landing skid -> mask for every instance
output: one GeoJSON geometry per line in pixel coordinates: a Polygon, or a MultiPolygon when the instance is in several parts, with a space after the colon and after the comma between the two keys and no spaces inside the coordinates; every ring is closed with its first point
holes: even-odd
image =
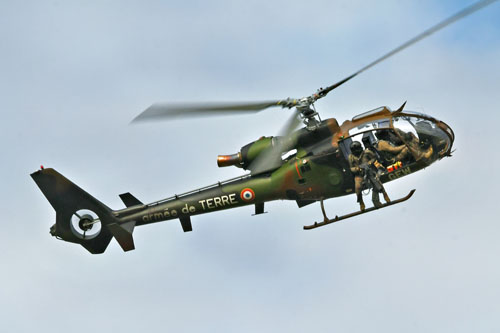
{"type": "Polygon", "coordinates": [[[415,191],[413,188],[408,195],[402,198],[395,200],[391,201],[388,203],[383,204],[379,207],[373,207],[365,209],[366,210],[356,212],[341,216],[337,216],[333,219],[328,219],[325,212],[324,208],[323,201],[321,201],[321,206],[324,218],[324,221],[320,223],[316,222],[312,225],[304,226],[304,230],[308,230],[320,227],[346,219],[363,214],[379,209],[381,209],[393,205],[403,202],[411,198],[415,191]]]}

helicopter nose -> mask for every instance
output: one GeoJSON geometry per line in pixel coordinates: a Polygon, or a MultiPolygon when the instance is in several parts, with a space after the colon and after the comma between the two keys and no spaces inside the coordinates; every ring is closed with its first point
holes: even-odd
{"type": "Polygon", "coordinates": [[[451,127],[445,123],[441,121],[436,125],[447,135],[448,140],[447,144],[445,148],[441,150],[440,155],[443,157],[447,156],[451,156],[452,149],[455,138],[455,135],[451,127]]]}

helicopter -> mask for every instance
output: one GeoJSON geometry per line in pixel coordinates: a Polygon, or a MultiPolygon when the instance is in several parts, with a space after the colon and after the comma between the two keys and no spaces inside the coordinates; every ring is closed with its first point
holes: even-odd
{"type": "MultiPolygon", "coordinates": [[[[230,179],[154,202],[145,204],[128,192],[119,195],[126,208],[113,210],[85,191],[54,169],[41,167],[30,175],[56,212],[56,222],[50,229],[50,234],[58,239],[79,244],[93,254],[103,253],[114,237],[125,252],[135,249],[133,234],[135,227],[158,222],[178,219],[184,232],[193,231],[191,216],[251,205],[255,208],[255,216],[265,213],[265,203],[276,200],[294,200],[300,208],[320,201],[323,221],[304,226],[305,230],[314,229],[359,215],[364,214],[409,200],[416,190],[411,191],[404,197],[342,216],[328,217],[323,206],[325,200],[355,193],[355,180],[349,161],[353,142],[363,143],[364,149],[370,149],[376,154],[378,164],[377,179],[382,183],[393,181],[423,169],[444,158],[452,156],[455,135],[451,127],[444,122],[426,114],[405,110],[406,102],[395,110],[385,106],[359,114],[341,124],[334,118],[322,119],[315,108],[314,103],[359,74],[426,37],[454,22],[492,3],[497,0],[483,0],[464,9],[413,38],[342,80],[305,97],[243,103],[154,104],[135,118],[132,123],[147,121],[227,114],[255,113],[271,108],[292,109],[292,113],[278,136],[265,136],[243,146],[240,151],[230,155],[219,155],[217,161],[218,167],[237,167],[251,172],[242,176],[230,179]],[[400,147],[399,153],[395,154],[382,150],[379,145],[383,140],[393,147],[400,147]]],[[[368,190],[372,187],[368,181],[363,181],[363,189],[368,190]]]]}

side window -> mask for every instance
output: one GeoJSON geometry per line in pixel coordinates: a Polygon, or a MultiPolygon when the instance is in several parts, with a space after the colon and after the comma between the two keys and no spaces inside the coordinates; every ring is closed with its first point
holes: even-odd
{"type": "Polygon", "coordinates": [[[352,142],[352,140],[350,137],[338,142],[339,146],[339,148],[341,151],[345,159],[348,160],[348,157],[351,152],[350,151],[350,146],[352,142]]]}

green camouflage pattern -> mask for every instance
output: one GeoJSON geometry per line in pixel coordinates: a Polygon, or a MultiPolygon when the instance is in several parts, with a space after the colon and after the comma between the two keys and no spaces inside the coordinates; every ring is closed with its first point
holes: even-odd
{"type": "MultiPolygon", "coordinates": [[[[67,241],[81,244],[92,253],[103,253],[113,236],[126,251],[135,248],[132,237],[133,229],[137,226],[179,218],[184,231],[192,231],[190,216],[250,205],[256,205],[256,213],[262,213],[264,203],[275,200],[296,200],[299,207],[321,200],[347,195],[354,193],[354,183],[347,159],[349,141],[362,136],[366,137],[380,130],[380,126],[386,126],[402,137],[411,135],[393,126],[396,118],[399,125],[405,122],[415,125],[417,136],[428,139],[420,144],[426,147],[427,155],[411,152],[415,156],[410,163],[397,162],[389,167],[380,177],[382,182],[392,181],[415,172],[450,154],[454,138],[453,131],[445,124],[429,116],[413,113],[406,113],[399,110],[392,112],[386,106],[353,118],[339,126],[335,119],[324,120],[315,130],[299,129],[288,138],[294,142],[292,154],[285,158],[275,170],[258,174],[252,174],[199,189],[149,204],[144,204],[128,193],[120,196],[128,208],[113,211],[53,169],[43,169],[35,172],[31,175],[56,211],[56,223],[51,229],[52,235],[67,241]],[[92,211],[97,216],[94,221],[102,224],[100,233],[88,239],[85,233],[74,231],[79,227],[88,228],[81,222],[82,218],[79,214],[80,224],[70,222],[72,214],[82,210],[92,211]]],[[[245,170],[263,152],[274,149],[272,137],[264,137],[243,147],[241,153],[245,170]]],[[[419,149],[418,144],[412,148],[410,142],[404,142],[414,151],[419,149]]]]}

